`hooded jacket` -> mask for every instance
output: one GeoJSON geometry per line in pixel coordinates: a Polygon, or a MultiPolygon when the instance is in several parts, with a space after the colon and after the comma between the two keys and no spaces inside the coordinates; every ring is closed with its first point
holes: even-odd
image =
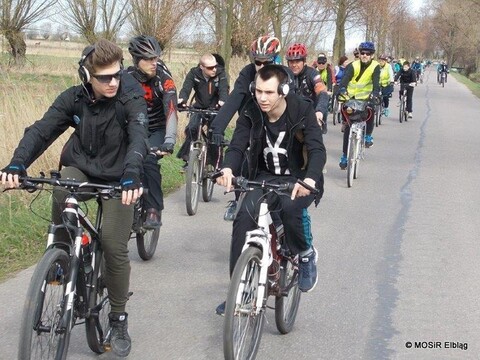
{"type": "MultiPolygon", "coordinates": [[[[288,143],[287,149],[288,165],[291,175],[299,179],[312,178],[316,183],[316,188],[320,190],[319,200],[323,192],[323,186],[324,180],[322,171],[326,161],[326,150],[322,138],[322,131],[318,124],[311,101],[294,94],[289,94],[286,98],[287,103],[286,114],[287,133],[286,135],[288,143]],[[303,152],[305,147],[307,156],[305,160],[303,152]]],[[[249,179],[254,179],[258,173],[258,162],[263,150],[262,146],[265,135],[264,121],[268,121],[266,114],[261,111],[255,100],[251,99],[245,105],[237,121],[235,131],[225,156],[224,166],[232,169],[234,175],[239,175],[247,148],[248,174],[249,179]]]]}
{"type": "Polygon", "coordinates": [[[112,98],[102,98],[96,101],[92,101],[91,92],[91,85],[80,85],[72,87],[60,94],[41,119],[26,129],[23,137],[14,153],[11,163],[21,163],[27,168],[63,133],[72,126],[74,131],[63,148],[60,159],[60,165],[76,167],[94,180],[98,180],[106,182],[119,182],[124,173],[134,173],[140,177],[143,171],[143,161],[147,151],[147,110],[142,90],[138,82],[127,73],[123,73],[117,95],[112,98]],[[116,104],[117,100],[124,106],[125,124],[121,124],[117,117],[116,104]]]}

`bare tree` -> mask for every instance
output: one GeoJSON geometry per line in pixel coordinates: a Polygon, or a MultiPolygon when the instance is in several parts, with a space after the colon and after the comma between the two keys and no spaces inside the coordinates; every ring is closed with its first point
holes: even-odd
{"type": "Polygon", "coordinates": [[[134,34],[142,34],[155,36],[163,48],[168,48],[181,28],[182,23],[189,13],[196,5],[196,1],[182,0],[130,0],[131,8],[131,15],[130,20],[134,34]]]}
{"type": "Polygon", "coordinates": [[[47,17],[50,13],[49,10],[58,2],[55,0],[0,0],[0,33],[4,35],[10,46],[10,53],[15,64],[21,65],[25,63],[26,57],[26,44],[22,32],[31,24],[47,17]]]}
{"type": "Polygon", "coordinates": [[[74,32],[81,34],[89,43],[93,43],[100,37],[115,41],[121,29],[130,13],[130,6],[128,0],[65,0],[62,13],[67,26],[73,27],[74,32]]]}

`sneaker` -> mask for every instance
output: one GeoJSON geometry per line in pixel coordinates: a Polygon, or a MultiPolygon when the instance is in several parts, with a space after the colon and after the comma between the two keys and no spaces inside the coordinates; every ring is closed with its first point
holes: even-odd
{"type": "Polygon", "coordinates": [[[383,113],[384,116],[387,117],[389,116],[389,108],[384,108],[383,113]]]}
{"type": "Polygon", "coordinates": [[[187,170],[188,166],[188,162],[184,160],[184,165],[181,167],[180,171],[181,173],[185,173],[187,170]]]}
{"type": "Polygon", "coordinates": [[[120,357],[124,357],[128,356],[131,350],[131,339],[128,332],[128,313],[110,313],[109,316],[110,329],[108,335],[107,333],[106,342],[110,345],[112,350],[116,355],[120,357]]]}
{"type": "Polygon", "coordinates": [[[413,118],[412,112],[409,112],[408,114],[408,118],[413,118]]]}
{"type": "Polygon", "coordinates": [[[151,208],[147,210],[147,212],[146,219],[144,223],[144,229],[151,230],[159,228],[162,225],[161,220],[161,212],[157,211],[155,208],[151,208]]]}
{"type": "Polygon", "coordinates": [[[235,218],[237,205],[237,201],[233,200],[228,202],[230,203],[227,205],[227,209],[224,215],[224,220],[229,221],[233,221],[235,218]]]}
{"type": "Polygon", "coordinates": [[[346,155],[342,155],[339,165],[339,166],[341,170],[345,170],[347,167],[347,159],[346,155]]]}
{"type": "Polygon", "coordinates": [[[317,262],[318,256],[317,252],[314,247],[310,254],[302,257],[299,256],[299,270],[298,285],[299,289],[303,292],[308,292],[312,290],[315,286],[317,282],[317,262]]]}
{"type": "Polygon", "coordinates": [[[369,134],[365,135],[365,146],[368,148],[372,146],[373,146],[373,139],[372,135],[367,135],[369,134]]]}
{"type": "Polygon", "coordinates": [[[225,314],[225,309],[226,303],[225,301],[223,302],[217,306],[215,311],[217,315],[222,316],[226,315],[225,314]]]}

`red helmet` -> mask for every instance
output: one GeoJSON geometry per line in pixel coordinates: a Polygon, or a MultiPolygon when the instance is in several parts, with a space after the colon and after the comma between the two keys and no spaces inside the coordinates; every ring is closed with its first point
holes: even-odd
{"type": "Polygon", "coordinates": [[[280,42],[278,38],[266,35],[259,38],[252,43],[251,48],[251,57],[255,60],[266,60],[273,61],[276,55],[280,52],[281,48],[280,42]]]}
{"type": "Polygon", "coordinates": [[[290,60],[299,60],[306,59],[307,55],[307,50],[305,45],[301,43],[295,43],[289,47],[286,53],[285,57],[287,61],[290,60]]]}

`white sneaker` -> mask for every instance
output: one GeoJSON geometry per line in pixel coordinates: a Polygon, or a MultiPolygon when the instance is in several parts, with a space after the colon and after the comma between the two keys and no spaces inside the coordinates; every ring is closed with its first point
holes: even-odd
{"type": "Polygon", "coordinates": [[[411,112],[408,113],[408,118],[413,118],[413,116],[411,112]]]}

